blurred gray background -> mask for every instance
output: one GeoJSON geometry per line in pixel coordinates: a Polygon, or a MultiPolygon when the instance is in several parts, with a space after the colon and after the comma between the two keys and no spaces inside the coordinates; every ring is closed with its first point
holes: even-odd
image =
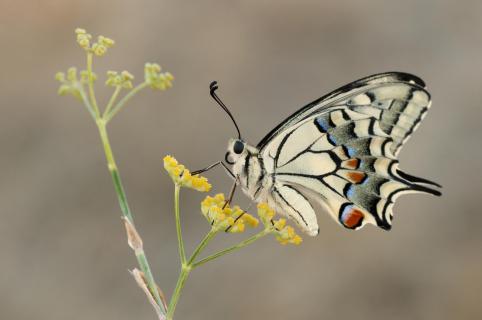
{"type": "MultiPolygon", "coordinates": [[[[120,213],[95,127],[81,105],[71,97],[58,97],[54,73],[73,65],[84,67],[84,54],[75,41],[73,30],[78,27],[116,39],[116,46],[94,64],[101,79],[107,69],[128,70],[141,79],[144,61],[158,62],[177,77],[173,89],[163,93],[147,91],[138,96],[109,126],[111,139],[132,208],[159,284],[168,296],[173,291],[179,267],[172,210],[173,185],[162,169],[162,156],[171,153],[194,170],[220,159],[224,154],[227,140],[235,134],[232,124],[208,96],[209,81],[220,81],[221,95],[236,117],[246,138],[255,145],[272,127],[303,105],[340,86],[361,77],[383,71],[397,70],[415,73],[426,81],[435,101],[425,121],[401,153],[402,169],[443,184],[443,197],[409,196],[401,198],[395,209],[396,220],[390,233],[371,227],[352,233],[336,225],[326,213],[319,213],[320,236],[305,239],[301,247],[282,247],[271,237],[192,272],[178,307],[176,319],[480,319],[482,315],[482,217],[480,203],[482,184],[482,89],[482,1],[129,1],[5,1],[0,2],[1,71],[0,76],[0,256],[0,319],[156,319],[153,311],[127,271],[137,264],[126,243],[120,213]]],[[[187,190],[182,193],[182,213],[184,232],[189,252],[209,228],[197,209],[204,195],[187,190]]],[[[230,182],[221,169],[208,173],[216,192],[227,192],[230,182]]],[[[231,244],[241,237],[220,236],[210,250],[231,244]]],[[[106,101],[111,90],[104,88],[101,80],[97,89],[99,101],[106,101]]],[[[248,201],[239,193],[235,201],[247,207],[248,201]]]]}

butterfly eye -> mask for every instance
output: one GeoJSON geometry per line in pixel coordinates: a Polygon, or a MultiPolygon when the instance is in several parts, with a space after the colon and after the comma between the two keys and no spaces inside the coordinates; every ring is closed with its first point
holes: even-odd
{"type": "Polygon", "coordinates": [[[238,140],[236,140],[233,146],[233,149],[234,153],[239,154],[241,154],[243,152],[244,148],[244,143],[242,141],[238,140]]]}

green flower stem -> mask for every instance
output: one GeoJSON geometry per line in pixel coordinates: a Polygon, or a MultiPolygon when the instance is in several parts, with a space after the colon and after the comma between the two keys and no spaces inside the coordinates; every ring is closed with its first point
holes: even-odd
{"type": "Polygon", "coordinates": [[[267,228],[262,231],[243,241],[233,246],[205,258],[197,262],[194,262],[197,257],[204,249],[212,239],[216,236],[219,231],[215,229],[211,229],[209,233],[202,240],[194,251],[187,264],[183,264],[181,270],[177,283],[168,308],[167,320],[172,320],[178,302],[183,288],[188,277],[191,271],[195,268],[214,259],[218,258],[224,255],[246,246],[265,236],[274,230],[271,228],[267,228]]]}
{"type": "Polygon", "coordinates": [[[78,82],[77,85],[81,98],[84,103],[84,105],[94,120],[96,119],[96,116],[90,103],[88,99],[87,95],[85,91],[82,83],[78,82]]]}
{"type": "MultiPolygon", "coordinates": [[[[194,251],[188,263],[183,263],[181,267],[181,271],[174,291],[171,298],[168,308],[167,320],[172,320],[175,310],[181,294],[182,290],[189,275],[193,268],[192,263],[194,260],[214,237],[218,231],[212,228],[209,233],[205,236],[194,251]]],[[[179,205],[178,202],[180,198],[176,198],[176,206],[178,209],[179,205]]],[[[176,219],[178,221],[177,216],[176,219]]]]}
{"type": "Polygon", "coordinates": [[[116,86],[115,90],[110,99],[104,111],[103,116],[104,117],[108,114],[113,106],[116,99],[117,99],[118,95],[120,92],[122,88],[121,86],[116,86]]]}
{"type": "Polygon", "coordinates": [[[178,241],[178,245],[181,264],[183,267],[186,263],[186,258],[183,239],[182,234],[180,218],[179,199],[181,185],[175,184],[174,202],[175,206],[175,214],[176,228],[178,241]]]}
{"type": "Polygon", "coordinates": [[[104,150],[107,162],[108,168],[113,180],[114,185],[118,198],[122,213],[131,223],[133,223],[133,219],[130,208],[129,208],[125,192],[123,187],[118,169],[114,158],[106,128],[106,122],[102,119],[98,119],[96,122],[98,127],[104,150]]]}
{"type": "Polygon", "coordinates": [[[93,58],[93,53],[88,51],[87,56],[87,65],[88,81],[89,93],[90,101],[96,116],[96,118],[100,118],[100,111],[98,106],[97,103],[94,90],[94,78],[92,70],[93,58]]]}
{"type": "MultiPolygon", "coordinates": [[[[106,121],[97,117],[96,123],[98,127],[104,150],[109,171],[111,174],[121,210],[123,215],[134,225],[133,217],[128,204],[126,195],[124,190],[111,147],[106,128],[106,121]]],[[[159,306],[159,307],[164,316],[167,312],[161,299],[145,253],[143,251],[136,254],[136,256],[139,266],[144,274],[146,279],[147,285],[156,302],[159,306]]]]}
{"type": "Polygon", "coordinates": [[[170,302],[168,307],[167,320],[172,320],[178,302],[181,294],[181,292],[190,273],[192,269],[191,266],[185,265],[183,265],[174,291],[170,302]]]}
{"type": "Polygon", "coordinates": [[[144,82],[135,87],[124,96],[113,108],[109,113],[106,113],[104,118],[106,122],[109,122],[124,106],[126,102],[140,91],[150,85],[148,84],[150,83],[144,82]]]}
{"type": "Polygon", "coordinates": [[[216,235],[218,232],[218,230],[212,229],[211,229],[202,240],[196,248],[193,253],[188,262],[188,266],[192,266],[194,262],[197,257],[207,245],[216,235]]]}
{"type": "Polygon", "coordinates": [[[212,260],[234,251],[238,249],[240,249],[250,244],[263,237],[272,232],[272,230],[270,229],[266,229],[262,231],[243,241],[233,246],[211,255],[197,262],[191,264],[192,268],[195,268],[200,266],[212,260]]]}

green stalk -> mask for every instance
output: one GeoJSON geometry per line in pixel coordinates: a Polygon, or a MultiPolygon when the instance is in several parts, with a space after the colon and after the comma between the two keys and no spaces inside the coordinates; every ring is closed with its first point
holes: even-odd
{"type": "Polygon", "coordinates": [[[124,106],[127,101],[140,91],[145,88],[150,84],[146,82],[142,82],[144,83],[141,83],[135,87],[124,96],[113,108],[110,112],[105,114],[104,118],[106,122],[109,122],[124,106]]]}
{"type": "Polygon", "coordinates": [[[84,103],[84,105],[94,120],[95,122],[96,116],[90,103],[87,96],[82,83],[78,82],[77,85],[81,98],[84,103]]]}
{"type": "MultiPolygon", "coordinates": [[[[97,124],[102,142],[109,171],[111,174],[115,189],[123,216],[125,217],[134,225],[133,217],[128,204],[126,195],[122,184],[120,175],[114,158],[106,128],[106,122],[102,119],[97,119],[96,124],[97,124]]],[[[162,313],[165,315],[166,311],[163,303],[161,299],[145,253],[143,251],[136,255],[137,260],[140,267],[145,276],[148,287],[156,302],[159,306],[162,313]]]]}
{"type": "Polygon", "coordinates": [[[177,283],[168,308],[167,320],[172,320],[178,302],[183,288],[190,273],[193,269],[212,260],[234,251],[242,248],[250,244],[272,232],[272,229],[268,228],[233,246],[205,258],[198,262],[194,262],[197,257],[204,249],[211,240],[215,237],[218,232],[216,229],[211,229],[210,231],[199,244],[194,251],[187,264],[183,264],[181,270],[177,283]]]}
{"type": "Polygon", "coordinates": [[[197,257],[207,245],[216,235],[218,232],[218,230],[212,229],[206,235],[196,248],[193,253],[188,262],[188,265],[192,267],[193,263],[197,257]]]}
{"type": "Polygon", "coordinates": [[[96,99],[94,89],[94,85],[93,87],[94,81],[92,69],[93,59],[93,53],[88,51],[87,56],[87,63],[88,81],[89,95],[91,104],[93,107],[96,117],[96,118],[100,118],[100,112],[96,99]]]}
{"type": "Polygon", "coordinates": [[[175,184],[174,202],[175,206],[175,215],[176,227],[178,242],[178,247],[180,258],[181,264],[183,267],[186,263],[186,258],[183,239],[182,234],[180,218],[179,198],[181,185],[175,184]]]}
{"type": "Polygon", "coordinates": [[[212,260],[234,251],[238,249],[240,249],[252,243],[273,231],[269,229],[266,229],[255,235],[233,246],[211,255],[197,262],[193,263],[191,261],[191,265],[193,269],[206,263],[212,260]]]}
{"type": "Polygon", "coordinates": [[[103,117],[105,118],[105,117],[110,111],[113,106],[116,99],[122,88],[121,86],[117,86],[116,85],[115,90],[110,99],[103,113],[103,117]]]}
{"type": "Polygon", "coordinates": [[[168,307],[167,320],[172,320],[178,302],[181,294],[181,292],[190,273],[192,269],[192,267],[188,265],[183,265],[174,291],[170,302],[168,307]]]}
{"type": "MultiPolygon", "coordinates": [[[[187,264],[184,262],[181,266],[181,270],[175,289],[173,293],[168,307],[167,320],[172,320],[178,302],[183,288],[188,277],[193,268],[192,263],[194,260],[214,237],[218,231],[213,229],[211,229],[209,233],[202,240],[194,251],[187,264]]],[[[177,202],[179,199],[177,197],[177,202]]]]}

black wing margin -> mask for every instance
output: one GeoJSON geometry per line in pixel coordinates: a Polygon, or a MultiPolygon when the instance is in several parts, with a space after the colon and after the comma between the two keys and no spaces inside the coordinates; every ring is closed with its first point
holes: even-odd
{"type": "Polygon", "coordinates": [[[264,148],[274,137],[284,129],[294,124],[303,120],[307,117],[326,108],[330,107],[339,100],[349,96],[353,91],[363,90],[363,87],[368,87],[391,83],[406,83],[422,89],[426,88],[423,80],[416,76],[408,73],[398,72],[386,72],[372,75],[360,79],[343,86],[317,99],[298,110],[283,121],[272,130],[258,143],[257,148],[260,150],[264,148]]]}

